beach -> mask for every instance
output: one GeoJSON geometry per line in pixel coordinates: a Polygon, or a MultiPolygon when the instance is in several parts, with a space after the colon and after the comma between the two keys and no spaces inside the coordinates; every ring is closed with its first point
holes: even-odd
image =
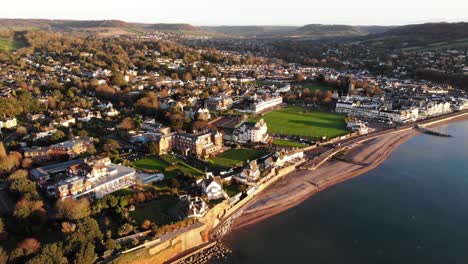
{"type": "MultiPolygon", "coordinates": [[[[339,160],[331,160],[315,170],[298,170],[279,180],[254,198],[251,202],[246,205],[243,214],[235,220],[234,229],[239,229],[251,225],[296,206],[304,201],[311,196],[320,191],[339,183],[350,179],[356,177],[377,167],[396,149],[407,140],[420,133],[413,129],[409,129],[397,133],[387,134],[356,145],[349,149],[343,158],[339,160]]],[[[464,116],[450,120],[438,122],[430,125],[430,127],[436,127],[447,123],[460,121],[468,119],[464,116]]]]}

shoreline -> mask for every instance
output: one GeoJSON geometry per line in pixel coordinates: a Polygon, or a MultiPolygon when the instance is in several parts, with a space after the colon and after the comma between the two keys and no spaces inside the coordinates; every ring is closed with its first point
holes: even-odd
{"type": "MultiPolygon", "coordinates": [[[[323,166],[313,171],[307,170],[299,170],[291,173],[275,183],[253,199],[245,207],[244,213],[234,221],[233,230],[227,237],[234,235],[237,230],[259,223],[263,220],[290,209],[300,204],[315,194],[342,182],[352,179],[372,170],[385,161],[387,157],[401,145],[414,136],[422,134],[412,129],[400,133],[396,135],[391,134],[369,140],[356,146],[349,150],[345,157],[345,161],[330,161],[323,166]],[[326,175],[334,175],[331,177],[326,175]]],[[[447,124],[468,120],[468,116],[461,116],[448,120],[444,120],[427,126],[429,127],[436,127],[447,124]]]]}

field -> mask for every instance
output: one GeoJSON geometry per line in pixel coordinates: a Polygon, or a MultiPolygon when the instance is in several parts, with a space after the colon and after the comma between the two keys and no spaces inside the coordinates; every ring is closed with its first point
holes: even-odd
{"type": "Polygon", "coordinates": [[[306,109],[301,107],[289,107],[273,111],[263,116],[263,117],[267,124],[269,133],[298,136],[313,138],[320,138],[324,137],[331,138],[347,134],[346,124],[343,115],[332,113],[312,111],[313,112],[306,111],[306,109]]]}
{"type": "Polygon", "coordinates": [[[300,148],[306,147],[305,146],[305,145],[301,143],[291,141],[280,139],[274,139],[272,143],[277,146],[291,148],[295,147],[300,148]]]}
{"type": "Polygon", "coordinates": [[[178,203],[178,199],[171,197],[163,197],[163,198],[155,200],[145,203],[141,204],[136,207],[135,211],[130,212],[130,217],[135,220],[139,224],[140,224],[147,219],[155,223],[159,226],[169,224],[174,221],[174,218],[169,214],[169,210],[174,207],[178,203]]]}
{"type": "Polygon", "coordinates": [[[171,178],[175,176],[175,172],[178,170],[184,173],[188,173],[195,177],[202,176],[203,172],[193,167],[181,160],[174,157],[166,156],[174,164],[173,166],[165,161],[158,157],[151,157],[138,160],[134,162],[136,169],[147,170],[158,170],[164,173],[167,178],[171,178]]]}
{"type": "Polygon", "coordinates": [[[0,37],[0,50],[4,50],[8,51],[15,50],[24,46],[24,43],[23,43],[19,41],[11,39],[13,38],[0,37]]]}
{"type": "Polygon", "coordinates": [[[315,91],[319,90],[323,92],[330,91],[334,90],[330,87],[319,84],[311,84],[309,85],[304,85],[305,88],[310,89],[308,90],[312,93],[315,93],[315,91]]]}
{"type": "Polygon", "coordinates": [[[242,148],[240,149],[236,149],[230,150],[214,158],[209,160],[210,163],[216,166],[229,168],[236,167],[240,165],[244,162],[248,160],[253,160],[261,157],[269,153],[269,152],[265,150],[261,150],[249,149],[242,148]]]}
{"type": "Polygon", "coordinates": [[[135,166],[137,169],[152,170],[158,170],[162,172],[164,172],[164,169],[171,165],[156,157],[149,157],[151,158],[146,158],[135,161],[135,166]]]}

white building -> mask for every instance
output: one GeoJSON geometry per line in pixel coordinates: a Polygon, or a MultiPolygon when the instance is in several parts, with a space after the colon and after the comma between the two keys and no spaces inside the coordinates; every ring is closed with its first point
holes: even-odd
{"type": "Polygon", "coordinates": [[[247,112],[254,113],[258,113],[262,112],[267,109],[277,106],[282,104],[283,100],[282,102],[283,98],[280,96],[276,97],[275,97],[264,100],[260,99],[257,99],[255,103],[253,103],[251,107],[247,112]]]}
{"type": "Polygon", "coordinates": [[[224,198],[224,196],[222,186],[222,179],[218,176],[214,177],[210,172],[202,183],[202,189],[203,191],[207,196],[209,200],[213,200],[217,199],[224,198]]]}
{"type": "Polygon", "coordinates": [[[8,128],[13,128],[17,126],[17,120],[14,116],[13,118],[8,118],[0,119],[0,129],[5,128],[10,129],[8,128]]]}
{"type": "Polygon", "coordinates": [[[265,143],[268,139],[267,126],[266,122],[262,119],[257,122],[245,122],[240,125],[233,133],[232,140],[240,143],[244,143],[249,142],[256,143],[260,142],[265,143]]]}

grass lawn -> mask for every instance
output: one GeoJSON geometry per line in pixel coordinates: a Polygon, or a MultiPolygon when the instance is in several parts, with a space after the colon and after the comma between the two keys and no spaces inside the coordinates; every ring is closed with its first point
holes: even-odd
{"type": "Polygon", "coordinates": [[[134,162],[135,166],[137,169],[146,170],[158,170],[162,172],[164,172],[164,169],[171,165],[156,157],[148,157],[150,158],[146,158],[138,160],[134,162]]]}
{"type": "Polygon", "coordinates": [[[11,38],[1,37],[0,38],[0,50],[4,50],[9,51],[18,49],[25,46],[25,45],[26,44],[21,41],[15,40],[11,38]]]}
{"type": "Polygon", "coordinates": [[[263,116],[263,117],[267,124],[268,128],[268,132],[283,135],[290,135],[314,138],[320,138],[324,136],[328,138],[332,138],[347,134],[346,124],[343,115],[333,113],[313,111],[312,112],[306,111],[306,109],[302,107],[287,107],[285,108],[273,111],[263,116]]]}
{"type": "Polygon", "coordinates": [[[260,150],[240,148],[241,149],[233,149],[226,152],[208,161],[215,166],[231,168],[232,167],[236,167],[240,165],[244,162],[248,160],[253,160],[261,157],[269,153],[268,151],[264,150],[260,150]]]}
{"type": "Polygon", "coordinates": [[[229,197],[232,197],[241,192],[240,189],[240,188],[242,185],[243,184],[236,183],[232,183],[228,186],[224,187],[225,190],[229,197]]]}
{"type": "Polygon", "coordinates": [[[140,225],[143,221],[147,219],[155,223],[159,226],[169,224],[175,220],[169,213],[169,210],[175,206],[178,202],[178,199],[171,197],[163,197],[163,198],[155,200],[145,203],[138,205],[135,209],[135,211],[130,212],[130,217],[136,221],[140,225]]]}
{"type": "Polygon", "coordinates": [[[154,170],[158,170],[165,174],[166,178],[171,178],[175,175],[175,171],[179,170],[180,171],[185,173],[189,173],[195,177],[202,175],[204,175],[204,173],[196,168],[193,167],[181,160],[175,157],[169,157],[175,165],[173,166],[160,158],[156,157],[149,157],[139,160],[135,161],[135,167],[138,169],[154,170]]]}
{"type": "Polygon", "coordinates": [[[315,93],[315,91],[319,90],[323,92],[329,91],[333,91],[333,89],[327,86],[322,85],[318,84],[313,84],[315,85],[305,85],[305,88],[310,89],[308,90],[312,93],[315,93]]]}
{"type": "Polygon", "coordinates": [[[274,145],[282,147],[286,147],[293,148],[293,147],[302,148],[307,146],[301,143],[291,141],[280,139],[274,139],[273,142],[274,145]]]}

